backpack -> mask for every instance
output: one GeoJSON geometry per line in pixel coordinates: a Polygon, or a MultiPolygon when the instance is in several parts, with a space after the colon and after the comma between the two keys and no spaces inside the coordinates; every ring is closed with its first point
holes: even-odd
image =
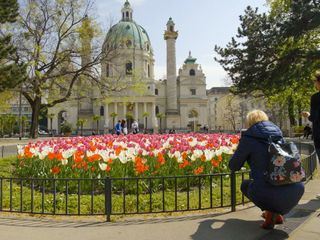
{"type": "Polygon", "coordinates": [[[302,166],[301,161],[301,157],[298,150],[296,145],[292,142],[288,142],[280,141],[274,142],[270,136],[269,142],[269,146],[268,150],[270,158],[269,165],[266,174],[265,173],[268,182],[273,185],[278,186],[291,184],[301,182],[305,180],[305,172],[302,166]]]}

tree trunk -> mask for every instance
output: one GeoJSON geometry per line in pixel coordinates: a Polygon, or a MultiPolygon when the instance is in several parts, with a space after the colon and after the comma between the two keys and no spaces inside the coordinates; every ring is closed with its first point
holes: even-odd
{"type": "Polygon", "coordinates": [[[95,134],[99,135],[99,120],[97,120],[96,124],[97,122],[97,128],[96,129],[97,133],[95,134]]]}
{"type": "Polygon", "coordinates": [[[22,124],[21,128],[22,132],[21,134],[23,138],[24,137],[25,127],[25,121],[21,121],[21,126],[22,124]]]}
{"type": "Polygon", "coordinates": [[[53,120],[54,119],[50,118],[50,133],[52,137],[53,135],[52,122],[53,120]]]}
{"type": "Polygon", "coordinates": [[[32,107],[32,116],[30,132],[30,137],[34,139],[38,137],[38,135],[39,119],[41,104],[41,99],[40,97],[36,97],[31,107],[32,107]]]}
{"type": "Polygon", "coordinates": [[[299,126],[302,126],[302,118],[301,113],[302,111],[301,102],[299,102],[297,103],[298,113],[298,122],[299,126]]]}
{"type": "Polygon", "coordinates": [[[294,111],[294,102],[291,96],[288,99],[288,111],[290,123],[291,126],[295,126],[296,124],[295,116],[294,111]]]}

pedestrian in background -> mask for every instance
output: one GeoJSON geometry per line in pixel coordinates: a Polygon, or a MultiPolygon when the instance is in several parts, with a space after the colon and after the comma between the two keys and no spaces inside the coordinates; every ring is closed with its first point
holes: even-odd
{"type": "Polygon", "coordinates": [[[115,126],[115,131],[117,135],[120,135],[122,130],[121,125],[121,121],[119,120],[115,126]]]}
{"type": "Polygon", "coordinates": [[[319,163],[320,161],[320,72],[317,72],[314,79],[314,85],[316,89],[318,92],[312,95],[310,104],[311,108],[310,107],[310,112],[305,112],[307,111],[302,112],[302,116],[307,117],[312,123],[312,131],[315,148],[318,157],[319,163]]]}

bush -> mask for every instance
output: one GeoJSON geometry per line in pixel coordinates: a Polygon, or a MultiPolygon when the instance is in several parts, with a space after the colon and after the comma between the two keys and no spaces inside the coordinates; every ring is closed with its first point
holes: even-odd
{"type": "Polygon", "coordinates": [[[305,126],[293,126],[293,129],[294,133],[303,133],[304,127],[305,126]]]}
{"type": "Polygon", "coordinates": [[[67,133],[71,133],[72,131],[72,127],[70,123],[65,122],[61,127],[61,129],[62,133],[66,134],[67,133]]]}

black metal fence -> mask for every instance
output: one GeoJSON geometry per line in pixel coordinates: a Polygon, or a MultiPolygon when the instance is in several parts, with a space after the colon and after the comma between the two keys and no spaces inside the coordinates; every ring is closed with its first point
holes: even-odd
{"type": "MultiPolygon", "coordinates": [[[[54,215],[105,215],[108,222],[112,215],[122,215],[160,213],[191,211],[226,207],[230,207],[232,211],[235,211],[237,205],[244,204],[250,201],[240,192],[240,186],[243,180],[249,179],[249,171],[246,172],[226,173],[192,176],[154,177],[126,178],[84,179],[33,179],[11,178],[0,178],[0,211],[9,212],[54,215]]],[[[303,164],[306,171],[307,180],[311,179],[316,168],[317,164],[317,160],[314,148],[311,144],[301,143],[296,143],[304,157],[303,164]]]]}

